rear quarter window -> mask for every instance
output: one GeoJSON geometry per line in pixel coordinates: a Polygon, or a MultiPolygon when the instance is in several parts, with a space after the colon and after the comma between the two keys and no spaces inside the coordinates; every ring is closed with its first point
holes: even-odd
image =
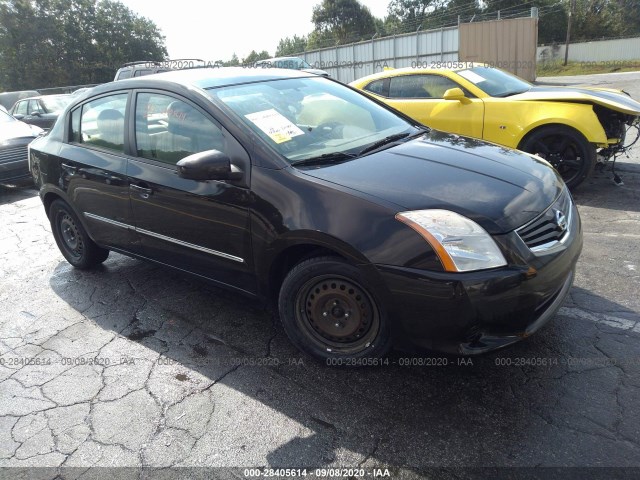
{"type": "Polygon", "coordinates": [[[384,94],[384,85],[385,79],[380,79],[372,82],[368,84],[368,85],[364,87],[365,90],[375,94],[383,96],[384,94]]]}
{"type": "Polygon", "coordinates": [[[70,138],[72,142],[84,145],[106,149],[120,153],[124,151],[125,115],[128,93],[123,93],[99,98],[86,103],[71,113],[71,133],[70,138]]]}

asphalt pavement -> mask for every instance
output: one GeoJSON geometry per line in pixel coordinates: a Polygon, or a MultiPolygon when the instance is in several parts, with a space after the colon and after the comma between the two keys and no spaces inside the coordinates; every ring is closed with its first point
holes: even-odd
{"type": "MultiPolygon", "coordinates": [[[[27,185],[0,188],[0,478],[181,478],[223,476],[246,478],[275,474],[280,477],[303,476],[303,470],[283,471],[273,469],[305,469],[308,477],[373,478],[388,473],[391,478],[481,478],[506,476],[552,478],[638,478],[640,472],[640,145],[629,157],[618,158],[617,169],[625,185],[615,186],[610,171],[598,172],[574,194],[583,221],[585,242],[571,294],[555,319],[531,338],[500,352],[470,359],[432,355],[416,356],[395,352],[384,366],[346,370],[321,365],[300,354],[287,340],[274,314],[262,306],[174,271],[112,253],[102,268],[89,272],[74,270],[59,253],[36,191],[27,185]]],[[[538,79],[545,83],[586,83],[623,88],[640,99],[640,73],[538,79]]]]}

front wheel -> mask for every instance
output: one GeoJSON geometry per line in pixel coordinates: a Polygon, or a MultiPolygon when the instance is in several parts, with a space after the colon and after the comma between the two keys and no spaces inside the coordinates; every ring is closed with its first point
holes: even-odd
{"type": "Polygon", "coordinates": [[[75,267],[81,269],[88,269],[100,264],[106,260],[109,254],[109,250],[100,247],[93,242],[69,205],[59,199],[52,202],[49,213],[49,217],[53,234],[60,251],[68,262],[75,267]]]}
{"type": "Polygon", "coordinates": [[[286,277],[281,288],[279,298],[279,312],[284,329],[291,341],[301,350],[326,363],[348,365],[351,360],[382,357],[390,350],[391,342],[386,313],[367,284],[359,269],[336,257],[318,257],[304,261],[293,268],[286,277]],[[335,359],[339,363],[330,363],[335,359]]]}
{"type": "Polygon", "coordinates": [[[548,161],[560,174],[564,181],[570,189],[574,189],[591,175],[596,163],[596,150],[581,133],[569,127],[563,126],[546,126],[538,129],[527,136],[519,146],[520,150],[538,155],[548,161]]]}

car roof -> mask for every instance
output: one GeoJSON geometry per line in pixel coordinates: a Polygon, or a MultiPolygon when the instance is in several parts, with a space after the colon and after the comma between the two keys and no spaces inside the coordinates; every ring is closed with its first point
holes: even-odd
{"type": "Polygon", "coordinates": [[[294,56],[285,56],[283,57],[276,57],[264,60],[261,61],[285,60],[304,60],[300,57],[294,56]]]}
{"type": "MultiPolygon", "coordinates": [[[[130,88],[143,87],[143,84],[164,81],[186,86],[197,87],[201,89],[208,89],[241,84],[281,79],[306,77],[317,78],[314,74],[296,70],[274,69],[261,69],[238,67],[205,67],[199,68],[177,70],[138,77],[105,84],[105,90],[112,89],[106,87],[121,88],[130,88]]],[[[99,86],[94,89],[103,90],[99,86]]]]}
{"type": "Polygon", "coordinates": [[[432,72],[439,72],[448,71],[455,72],[476,67],[485,67],[492,68],[489,64],[482,62],[469,62],[447,61],[443,61],[441,62],[432,62],[429,66],[424,68],[418,67],[413,67],[391,68],[366,76],[357,79],[350,83],[350,85],[357,84],[364,80],[371,80],[409,74],[416,74],[432,72]]]}
{"type": "Polygon", "coordinates": [[[39,99],[47,97],[47,98],[56,97],[67,97],[73,95],[71,94],[54,94],[50,95],[41,95],[24,98],[16,101],[16,103],[24,101],[29,100],[39,99]]]}

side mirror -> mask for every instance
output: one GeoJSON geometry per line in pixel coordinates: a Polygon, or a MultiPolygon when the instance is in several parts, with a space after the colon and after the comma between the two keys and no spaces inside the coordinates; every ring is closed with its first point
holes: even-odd
{"type": "Polygon", "coordinates": [[[41,117],[41,113],[36,111],[35,111],[31,113],[30,112],[30,116],[41,117]]]}
{"type": "Polygon", "coordinates": [[[452,100],[459,101],[464,104],[467,104],[471,102],[471,100],[467,98],[461,88],[452,88],[445,91],[443,98],[445,100],[452,100]]]}
{"type": "Polygon", "coordinates": [[[234,180],[242,178],[242,171],[233,165],[229,157],[225,154],[217,150],[209,150],[190,155],[177,162],[176,166],[178,175],[182,178],[200,181],[211,180],[234,180]]]}

